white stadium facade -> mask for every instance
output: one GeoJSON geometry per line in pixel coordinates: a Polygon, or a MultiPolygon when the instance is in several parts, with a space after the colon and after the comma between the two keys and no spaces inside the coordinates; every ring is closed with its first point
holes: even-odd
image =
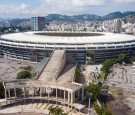
{"type": "Polygon", "coordinates": [[[67,57],[66,59],[68,63],[82,64],[95,63],[100,63],[106,60],[106,59],[113,58],[117,57],[120,53],[124,53],[128,56],[135,56],[135,36],[131,35],[124,34],[110,33],[94,33],[96,32],[88,33],[83,33],[75,32],[71,33],[67,32],[49,32],[37,31],[39,32],[34,32],[16,33],[1,35],[0,39],[0,43],[1,53],[2,54],[6,55],[7,57],[19,59],[32,61],[35,62],[39,62],[45,57],[49,57],[54,50],[59,49],[64,49],[66,52],[67,57]]]}

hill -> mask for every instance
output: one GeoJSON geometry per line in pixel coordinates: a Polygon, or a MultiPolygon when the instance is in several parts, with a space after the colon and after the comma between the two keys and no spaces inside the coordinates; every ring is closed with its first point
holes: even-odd
{"type": "Polygon", "coordinates": [[[114,12],[104,16],[103,17],[104,20],[110,20],[118,18],[123,18],[130,15],[135,15],[135,12],[129,11],[125,12],[122,12],[124,13],[118,12],[114,12]]]}

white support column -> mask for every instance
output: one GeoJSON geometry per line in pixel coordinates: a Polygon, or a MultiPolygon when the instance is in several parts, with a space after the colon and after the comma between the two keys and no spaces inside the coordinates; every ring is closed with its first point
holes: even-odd
{"type": "Polygon", "coordinates": [[[40,102],[42,102],[42,87],[40,87],[40,102]]]}
{"type": "Polygon", "coordinates": [[[64,91],[64,102],[65,100],[65,89],[64,91]]]}
{"type": "Polygon", "coordinates": [[[57,91],[58,93],[57,89],[56,87],[56,100],[58,96],[57,95],[57,91]]]}
{"type": "Polygon", "coordinates": [[[50,88],[48,86],[47,90],[48,88],[48,99],[50,97],[49,92],[50,88]]]}
{"type": "Polygon", "coordinates": [[[75,92],[71,92],[71,105],[73,103],[74,99],[74,94],[73,93],[75,92]]]}
{"type": "Polygon", "coordinates": [[[7,91],[5,87],[5,99],[7,99],[7,91]]]}
{"type": "Polygon", "coordinates": [[[16,88],[14,88],[14,92],[15,98],[17,97],[16,92],[16,88]]]}
{"type": "Polygon", "coordinates": [[[49,91],[51,90],[48,86],[47,91],[48,89],[48,104],[49,102],[49,98],[50,96],[49,91]]]}
{"type": "Polygon", "coordinates": [[[32,90],[33,89],[32,97],[34,97],[35,91],[33,86],[32,90]]]}
{"type": "Polygon", "coordinates": [[[24,99],[26,97],[25,88],[24,86],[24,99]]]}
{"type": "Polygon", "coordinates": [[[82,102],[84,98],[84,87],[82,87],[82,102]]]}
{"type": "Polygon", "coordinates": [[[34,98],[35,92],[35,88],[33,86],[33,91],[32,98],[32,102],[34,102],[34,98]]]}
{"type": "Polygon", "coordinates": [[[68,103],[70,103],[70,92],[68,90],[68,103]]]}
{"type": "Polygon", "coordinates": [[[42,97],[42,88],[40,86],[40,97],[42,97]]]}
{"type": "Polygon", "coordinates": [[[10,94],[10,88],[8,91],[9,99],[11,97],[10,94]]]}

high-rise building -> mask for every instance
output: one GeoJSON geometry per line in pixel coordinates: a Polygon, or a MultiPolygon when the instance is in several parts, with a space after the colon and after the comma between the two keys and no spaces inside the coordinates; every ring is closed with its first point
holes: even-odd
{"type": "Polygon", "coordinates": [[[31,27],[32,31],[43,31],[41,30],[45,29],[45,17],[32,17],[31,20],[31,27]]]}
{"type": "Polygon", "coordinates": [[[120,19],[115,19],[114,22],[114,32],[117,33],[121,33],[122,29],[122,20],[120,19]]]}

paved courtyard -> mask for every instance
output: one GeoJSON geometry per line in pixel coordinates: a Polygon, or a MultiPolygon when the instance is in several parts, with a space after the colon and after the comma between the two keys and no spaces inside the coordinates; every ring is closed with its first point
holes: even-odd
{"type": "Polygon", "coordinates": [[[24,69],[25,67],[30,66],[34,67],[36,65],[32,63],[28,63],[28,61],[22,61],[10,59],[4,58],[0,58],[0,80],[11,80],[16,78],[18,72],[24,69]]]}
{"type": "MultiPolygon", "coordinates": [[[[7,115],[11,114],[15,114],[16,115],[21,114],[26,115],[24,114],[29,115],[41,115],[45,114],[45,115],[49,113],[49,112],[48,108],[52,106],[55,107],[57,106],[56,104],[42,103],[31,103],[27,104],[21,104],[13,106],[2,108],[0,110],[0,114],[9,114],[7,115]]],[[[58,105],[59,107],[63,109],[65,113],[67,113],[69,115],[86,115],[83,113],[81,113],[74,109],[70,108],[69,108],[65,106],[58,105]]]]}

